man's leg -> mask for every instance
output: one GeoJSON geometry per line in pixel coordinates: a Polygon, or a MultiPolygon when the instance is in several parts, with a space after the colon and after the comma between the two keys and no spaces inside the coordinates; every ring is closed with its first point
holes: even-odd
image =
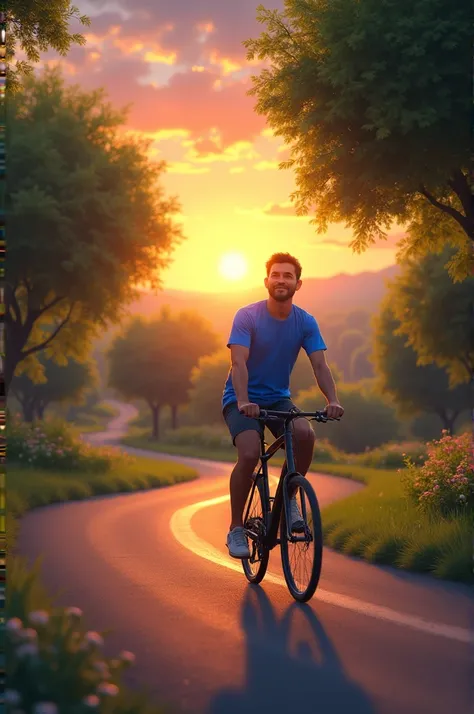
{"type": "Polygon", "coordinates": [[[238,454],[238,460],[232,472],[230,479],[231,519],[230,530],[234,528],[243,526],[243,513],[252,483],[251,478],[258,463],[260,452],[260,433],[254,430],[246,430],[239,433],[235,438],[235,444],[238,454]]]}

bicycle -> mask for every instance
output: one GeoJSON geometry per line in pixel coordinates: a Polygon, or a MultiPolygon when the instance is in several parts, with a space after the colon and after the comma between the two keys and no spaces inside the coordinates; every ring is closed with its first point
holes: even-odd
{"type": "Polygon", "coordinates": [[[257,584],[261,582],[266,574],[271,550],[280,545],[283,570],[286,583],[290,593],[296,601],[306,602],[314,595],[320,578],[322,563],[323,541],[320,511],[316,494],[312,486],[306,478],[296,471],[292,439],[291,423],[295,418],[302,417],[322,423],[340,420],[327,417],[326,411],[304,412],[295,409],[286,412],[260,409],[259,420],[285,420],[284,431],[271,445],[266,444],[263,430],[261,436],[260,468],[252,476],[253,482],[244,513],[244,530],[249,540],[250,558],[242,560],[243,570],[250,583],[257,584]],[[294,544],[302,544],[301,552],[307,553],[313,543],[314,554],[307,584],[303,588],[293,573],[290,558],[290,547],[294,544]],[[286,468],[282,469],[275,495],[270,495],[268,471],[268,461],[280,448],[286,451],[286,468]],[[291,522],[289,487],[296,488],[300,503],[299,504],[304,526],[290,531],[288,526],[291,522]]]}

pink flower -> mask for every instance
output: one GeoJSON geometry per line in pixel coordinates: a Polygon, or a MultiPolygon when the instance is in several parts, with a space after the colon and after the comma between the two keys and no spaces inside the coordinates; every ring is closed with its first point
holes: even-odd
{"type": "Polygon", "coordinates": [[[119,691],[117,685],[110,683],[104,682],[99,685],[97,689],[98,693],[107,696],[116,696],[119,691]]]}

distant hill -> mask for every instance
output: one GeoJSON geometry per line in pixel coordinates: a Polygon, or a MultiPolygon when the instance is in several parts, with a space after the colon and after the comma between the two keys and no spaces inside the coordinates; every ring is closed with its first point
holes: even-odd
{"type": "MultiPolygon", "coordinates": [[[[395,265],[376,272],[365,272],[354,275],[342,274],[326,278],[309,278],[304,280],[302,287],[295,299],[295,303],[312,313],[318,320],[332,313],[345,313],[351,310],[360,309],[375,312],[386,290],[386,281],[394,277],[399,272],[399,267],[395,265]]],[[[173,312],[183,310],[196,310],[212,322],[216,331],[220,333],[228,331],[234,314],[241,306],[267,298],[267,291],[263,287],[236,293],[218,293],[214,294],[173,290],[165,290],[157,294],[145,293],[128,308],[131,315],[141,314],[150,317],[158,312],[165,305],[169,305],[173,312]]]]}

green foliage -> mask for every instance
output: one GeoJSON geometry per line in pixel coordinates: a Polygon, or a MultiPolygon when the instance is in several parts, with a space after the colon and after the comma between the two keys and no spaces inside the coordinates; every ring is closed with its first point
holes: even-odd
{"type": "Polygon", "coordinates": [[[419,466],[423,464],[427,457],[427,451],[425,443],[413,442],[402,442],[398,443],[387,444],[359,455],[354,459],[354,463],[372,468],[390,469],[395,468],[401,468],[406,464],[406,457],[419,466]]]}
{"type": "Polygon", "coordinates": [[[323,472],[354,478],[367,483],[365,488],[345,499],[326,506],[322,511],[323,529],[326,544],[339,550],[346,554],[363,558],[368,561],[386,564],[405,570],[428,573],[438,578],[472,583],[474,579],[472,569],[472,518],[466,513],[451,517],[433,516],[422,511],[405,495],[400,475],[393,471],[384,471],[351,465],[326,464],[323,472]]]}
{"type": "Polygon", "coordinates": [[[123,461],[132,458],[125,455],[119,455],[117,451],[109,448],[94,448],[76,438],[69,426],[62,420],[47,420],[39,426],[22,423],[15,419],[10,418],[7,422],[6,438],[8,442],[8,453],[9,461],[23,464],[27,467],[48,469],[52,470],[85,471],[97,473],[109,472],[118,460],[123,461]]]}
{"type": "MultiPolygon", "coordinates": [[[[413,347],[408,344],[406,334],[401,333],[407,329],[413,330],[409,319],[414,319],[418,324],[420,312],[428,311],[429,307],[422,304],[413,307],[412,312],[408,315],[399,307],[398,312],[404,317],[402,322],[394,316],[394,307],[401,298],[399,285],[395,282],[389,289],[376,321],[374,337],[374,360],[379,378],[380,389],[393,397],[402,414],[407,416],[423,413],[433,413],[440,418],[440,428],[453,429],[456,419],[461,413],[470,407],[469,391],[464,384],[450,389],[449,378],[446,369],[435,364],[421,364],[417,353],[413,347]]],[[[431,329],[439,335],[439,313],[430,317],[431,329]]],[[[415,288],[415,283],[408,283],[407,279],[404,284],[412,292],[415,288]]],[[[422,302],[430,301],[434,291],[429,291],[422,302]]],[[[430,343],[434,346],[438,341],[435,336],[430,343]]],[[[451,331],[451,326],[447,324],[445,330],[451,331]]],[[[438,342],[444,342],[441,335],[438,342]]],[[[449,277],[444,277],[453,285],[449,277]]],[[[456,290],[462,286],[458,285],[456,290]]]]}
{"type": "Polygon", "coordinates": [[[393,315],[400,322],[396,334],[405,338],[405,342],[414,349],[418,357],[417,365],[428,365],[434,363],[448,372],[451,387],[470,381],[474,369],[474,277],[469,277],[461,283],[454,283],[444,269],[445,262],[454,252],[447,248],[442,254],[431,253],[418,259],[411,259],[404,264],[402,273],[395,279],[391,291],[393,315]]]}
{"type": "Polygon", "coordinates": [[[44,369],[43,381],[36,383],[24,373],[14,378],[11,385],[11,391],[22,405],[25,421],[31,421],[35,416],[42,416],[45,408],[52,402],[61,403],[67,401],[79,404],[84,400],[86,390],[94,386],[97,381],[97,374],[94,363],[90,361],[83,363],[73,359],[68,360],[67,365],[62,366],[51,360],[47,360],[43,354],[38,358],[44,369]]]}
{"type": "Polygon", "coordinates": [[[7,608],[10,615],[6,623],[6,653],[8,686],[5,696],[8,705],[22,711],[48,712],[48,714],[87,714],[91,709],[101,714],[107,714],[112,711],[116,714],[158,714],[159,709],[146,706],[143,696],[132,695],[123,689],[122,681],[124,671],[134,663],[136,657],[131,652],[123,651],[114,657],[106,657],[103,652],[103,634],[85,629],[82,619],[82,611],[76,607],[44,609],[30,609],[27,604],[38,599],[39,584],[37,571],[27,571],[25,565],[15,560],[12,577],[9,572],[9,582],[7,608]]]}
{"type": "Polygon", "coordinates": [[[428,448],[428,458],[420,469],[408,456],[405,461],[407,468],[403,473],[403,481],[407,494],[423,511],[440,513],[445,516],[454,513],[474,510],[474,464],[472,450],[472,437],[467,433],[457,437],[453,437],[445,433],[441,439],[433,442],[428,448]]]}
{"type": "Polygon", "coordinates": [[[217,449],[228,448],[234,450],[229,431],[225,426],[218,428],[214,426],[202,426],[198,427],[191,426],[181,427],[178,429],[166,431],[163,437],[164,443],[175,445],[194,445],[212,449],[217,449]]]}
{"type": "Polygon", "coordinates": [[[175,406],[188,402],[188,393],[192,385],[191,380],[192,371],[202,356],[213,354],[217,346],[217,338],[208,322],[195,313],[187,312],[172,315],[168,309],[164,309],[157,319],[147,321],[137,318],[130,322],[123,334],[117,337],[109,351],[110,365],[110,386],[115,387],[126,399],[144,399],[151,408],[158,408],[166,405],[175,406]]]}
{"type": "Polygon", "coordinates": [[[457,248],[456,259],[449,269],[460,279],[469,275],[474,262],[471,246],[474,235],[472,204],[470,116],[472,108],[471,75],[472,71],[471,7],[462,0],[422,0],[415,5],[408,0],[394,3],[389,0],[335,0],[327,3],[310,0],[286,0],[284,12],[258,7],[257,20],[266,27],[259,38],[245,41],[249,60],[264,60],[265,68],[254,78],[251,93],[257,97],[256,111],[266,116],[269,127],[289,145],[291,158],[279,167],[294,168],[297,188],[293,196],[299,216],[312,211],[318,232],[325,232],[330,223],[344,222],[354,233],[353,249],[360,252],[378,239],[384,239],[394,222],[409,227],[404,249],[426,249],[449,243],[457,248]],[[428,217],[430,232],[420,230],[428,217]]]}
{"type": "Polygon", "coordinates": [[[223,421],[221,399],[223,390],[230,368],[230,353],[227,349],[200,358],[197,366],[193,368],[191,375],[191,389],[189,393],[189,404],[188,415],[194,424],[218,424],[223,421]]]}
{"type": "MultiPolygon", "coordinates": [[[[332,422],[314,427],[318,438],[323,435],[337,448],[350,453],[359,453],[397,439],[400,428],[396,415],[394,407],[381,396],[370,386],[364,387],[362,383],[353,385],[341,383],[338,387],[338,395],[345,412],[340,422],[332,422]]],[[[313,388],[298,395],[298,408],[307,411],[322,408],[321,401],[321,396],[318,388],[313,388]]]]}
{"type": "Polygon", "coordinates": [[[347,329],[339,335],[337,346],[337,353],[339,356],[339,360],[338,364],[341,366],[345,381],[349,381],[352,379],[351,372],[351,363],[354,352],[364,344],[365,340],[363,333],[357,329],[347,329]]]}
{"type": "Polygon", "coordinates": [[[46,3],[39,3],[34,0],[8,0],[6,11],[7,29],[6,38],[7,52],[6,59],[9,65],[7,76],[7,89],[9,96],[20,90],[22,76],[30,76],[33,72],[33,67],[40,59],[40,53],[54,48],[62,57],[66,56],[72,45],[84,45],[86,41],[83,35],[79,33],[71,33],[69,26],[71,21],[77,20],[84,26],[90,26],[90,19],[85,15],[81,15],[78,9],[67,0],[50,0],[46,3]],[[26,56],[26,60],[20,60],[14,61],[18,45],[26,56]]]}
{"type": "Polygon", "coordinates": [[[58,70],[47,70],[41,78],[29,77],[23,89],[8,102],[7,152],[9,156],[8,207],[10,232],[9,265],[6,288],[6,325],[7,355],[5,377],[7,390],[18,366],[35,379],[44,372],[35,355],[44,348],[46,356],[64,365],[69,357],[82,360],[89,350],[90,340],[104,325],[118,322],[123,314],[123,307],[137,296],[137,284],[159,286],[161,270],[168,265],[171,252],[183,235],[173,219],[179,207],[175,199],[166,199],[160,183],[165,164],[152,162],[148,156],[148,143],[123,133],[126,112],[116,110],[106,101],[103,90],[87,92],[76,86],[67,86],[58,70]]]}
{"type": "Polygon", "coordinates": [[[372,349],[370,344],[363,344],[352,352],[350,360],[349,373],[351,381],[356,382],[360,380],[369,379],[374,377],[374,369],[371,359],[372,349]]]}

